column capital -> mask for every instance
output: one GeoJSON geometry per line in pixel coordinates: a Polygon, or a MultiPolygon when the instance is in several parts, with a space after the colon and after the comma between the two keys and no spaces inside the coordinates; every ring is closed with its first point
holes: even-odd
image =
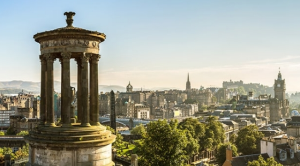
{"type": "Polygon", "coordinates": [[[55,61],[55,56],[49,53],[45,54],[44,53],[44,57],[47,62],[51,62],[55,61]]]}
{"type": "Polygon", "coordinates": [[[81,62],[88,62],[91,56],[91,54],[87,53],[83,53],[83,56],[79,57],[81,58],[81,62]]]}
{"type": "Polygon", "coordinates": [[[71,53],[69,52],[62,52],[61,55],[60,59],[59,57],[60,62],[69,61],[71,58],[71,53]]]}
{"type": "Polygon", "coordinates": [[[39,55],[39,58],[41,62],[45,62],[46,60],[47,59],[43,56],[45,55],[39,55]]]}
{"type": "Polygon", "coordinates": [[[92,54],[90,57],[89,61],[91,62],[89,63],[98,63],[98,62],[101,57],[101,55],[97,54],[92,54]]]}

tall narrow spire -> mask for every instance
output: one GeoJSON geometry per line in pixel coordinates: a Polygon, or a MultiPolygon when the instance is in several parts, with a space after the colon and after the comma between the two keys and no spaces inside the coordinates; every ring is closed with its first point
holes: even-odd
{"type": "Polygon", "coordinates": [[[189,80],[189,72],[188,75],[186,85],[186,90],[190,90],[191,88],[191,84],[189,80]]]}

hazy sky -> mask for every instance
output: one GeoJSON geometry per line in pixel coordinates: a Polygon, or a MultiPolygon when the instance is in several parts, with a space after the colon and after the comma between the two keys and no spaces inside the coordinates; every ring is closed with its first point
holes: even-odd
{"type": "MultiPolygon", "coordinates": [[[[130,80],[134,88],[175,87],[184,90],[188,71],[189,71],[192,88],[216,86],[221,87],[222,81],[231,79],[235,81],[242,80],[247,83],[256,82],[272,86],[280,68],[287,85],[287,91],[300,91],[300,1],[294,0],[286,1],[278,0],[253,0],[249,1],[231,0],[212,0],[208,1],[194,0],[185,1],[179,0],[166,1],[156,0],[147,1],[131,0],[118,1],[112,0],[102,1],[56,0],[46,1],[28,0],[24,1],[11,0],[0,2],[0,81],[20,80],[31,81],[40,81],[39,44],[33,40],[33,34],[66,26],[64,12],[69,11],[77,12],[74,18],[74,26],[105,33],[108,37],[101,45],[99,67],[99,85],[119,85],[126,86],[130,80]]],[[[60,63],[55,60],[55,80],[60,80],[60,63]]],[[[72,82],[76,81],[76,63],[72,62],[72,69],[71,74],[72,82]]]]}

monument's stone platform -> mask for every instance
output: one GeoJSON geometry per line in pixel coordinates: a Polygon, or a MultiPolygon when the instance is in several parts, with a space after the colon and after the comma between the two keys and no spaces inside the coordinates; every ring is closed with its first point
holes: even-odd
{"type": "Polygon", "coordinates": [[[26,140],[30,145],[29,154],[30,156],[28,165],[37,166],[56,166],[60,165],[77,166],[111,166],[115,164],[112,161],[112,152],[111,143],[115,141],[115,135],[112,135],[110,131],[106,130],[106,127],[101,125],[99,126],[84,127],[80,127],[80,124],[72,124],[73,127],[64,128],[62,127],[46,127],[40,126],[35,130],[31,132],[29,136],[26,136],[26,140]]]}

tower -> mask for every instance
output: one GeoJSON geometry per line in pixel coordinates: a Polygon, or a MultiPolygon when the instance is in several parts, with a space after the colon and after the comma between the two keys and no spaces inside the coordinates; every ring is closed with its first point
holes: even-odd
{"type": "Polygon", "coordinates": [[[100,58],[99,52],[100,50],[99,46],[106,38],[106,34],[75,27],[72,27],[74,12],[65,12],[67,25],[66,27],[60,28],[54,30],[37,33],[34,37],[35,41],[40,44],[41,78],[40,122],[39,126],[31,131],[29,135],[24,137],[25,141],[29,144],[29,159],[28,166],[57,165],[62,165],[75,166],[84,165],[111,166],[115,165],[112,159],[112,144],[115,140],[116,136],[99,123],[98,84],[98,62],[100,58]],[[54,88],[53,63],[58,58],[61,63],[61,125],[56,125],[54,117],[54,88]],[[70,85],[70,60],[77,60],[77,92],[78,124],[71,121],[72,117],[71,104],[74,99],[75,93],[74,89],[70,85]]]}
{"type": "Polygon", "coordinates": [[[289,116],[289,101],[285,98],[285,94],[286,88],[285,81],[286,80],[282,79],[282,75],[280,71],[279,72],[277,78],[274,82],[274,91],[275,97],[271,99],[270,100],[270,120],[271,122],[275,122],[281,119],[281,118],[285,118],[289,116]]]}
{"type": "Polygon", "coordinates": [[[274,90],[275,98],[277,98],[279,100],[285,100],[285,92],[286,90],[285,79],[282,79],[282,75],[280,71],[279,70],[278,76],[274,83],[274,90]]]}
{"type": "Polygon", "coordinates": [[[191,84],[189,80],[189,72],[188,75],[186,85],[186,90],[190,90],[191,88],[191,84]]]}

